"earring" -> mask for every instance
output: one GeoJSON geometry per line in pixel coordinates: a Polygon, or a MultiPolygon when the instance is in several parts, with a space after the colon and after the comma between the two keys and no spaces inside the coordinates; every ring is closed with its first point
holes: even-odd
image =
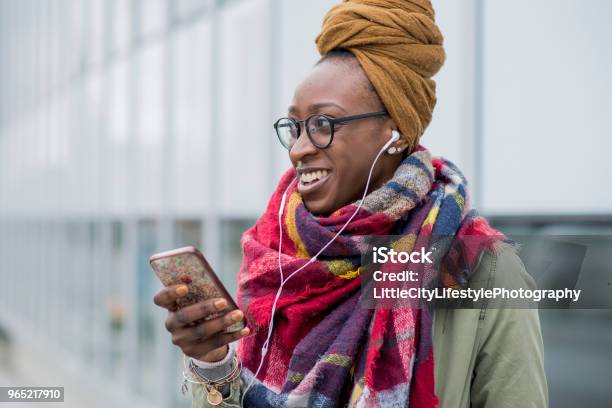
{"type": "Polygon", "coordinates": [[[390,147],[387,151],[388,153],[392,155],[400,152],[401,150],[400,148],[394,147],[390,147]]]}

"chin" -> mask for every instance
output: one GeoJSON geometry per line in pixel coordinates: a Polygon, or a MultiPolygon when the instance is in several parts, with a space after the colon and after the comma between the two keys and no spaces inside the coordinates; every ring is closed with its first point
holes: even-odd
{"type": "Polygon", "coordinates": [[[337,193],[338,189],[335,185],[326,185],[311,194],[302,195],[303,202],[308,211],[314,215],[323,217],[328,216],[343,206],[338,202],[339,197],[337,193]]]}
{"type": "Polygon", "coordinates": [[[308,211],[314,215],[319,216],[327,216],[333,212],[332,206],[328,203],[327,203],[322,200],[310,200],[304,199],[304,204],[308,211]]]}

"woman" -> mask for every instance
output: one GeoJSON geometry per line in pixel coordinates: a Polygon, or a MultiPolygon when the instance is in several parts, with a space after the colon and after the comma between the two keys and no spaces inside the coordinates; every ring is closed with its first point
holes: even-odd
{"type": "Polygon", "coordinates": [[[190,358],[189,373],[203,384],[192,384],[193,407],[225,406],[279,407],[283,406],[542,407],[548,406],[541,335],[537,310],[493,308],[450,310],[365,305],[360,289],[364,281],[362,260],[369,236],[398,235],[394,244],[406,249],[433,248],[460,264],[435,272],[423,270],[422,285],[432,287],[509,288],[534,286],[512,246],[471,208],[463,174],[450,162],[433,156],[418,142],[430,121],[436,100],[433,76],[444,63],[442,36],[434,22],[434,13],[429,0],[357,0],[336,5],[328,14],[316,42],[322,58],[296,90],[287,116],[274,124],[280,141],[288,149],[292,167],[281,179],[263,215],[242,237],[244,257],[238,277],[238,302],[241,309],[197,325],[192,323],[226,307],[225,300],[212,299],[175,312],[174,300],[186,294],[186,287],[167,287],[156,294],[155,303],[169,310],[166,327],[172,334],[172,341],[190,358]],[[224,328],[244,318],[245,312],[250,328],[234,334],[223,334],[224,328]],[[457,248],[472,248],[457,258],[457,248]],[[227,345],[239,339],[237,350],[227,345]]]}

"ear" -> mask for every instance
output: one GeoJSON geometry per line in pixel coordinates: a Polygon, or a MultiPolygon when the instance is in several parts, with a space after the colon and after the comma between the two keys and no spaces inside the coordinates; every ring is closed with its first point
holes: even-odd
{"type": "Polygon", "coordinates": [[[393,146],[400,149],[402,152],[406,150],[409,146],[409,144],[407,140],[402,136],[399,140],[394,143],[393,146]]]}
{"type": "MultiPolygon", "coordinates": [[[[402,135],[399,140],[393,143],[392,146],[396,148],[401,150],[403,153],[409,146],[409,144],[407,140],[402,135]]],[[[391,132],[394,130],[399,131],[398,127],[395,124],[392,119],[388,119],[390,120],[390,126],[388,132],[388,136],[390,139],[391,135],[391,132]]]]}
{"type": "MultiPolygon", "coordinates": [[[[391,132],[394,130],[399,131],[398,127],[390,116],[388,116],[384,124],[384,130],[385,128],[384,134],[386,134],[386,140],[388,140],[392,137],[391,132]]],[[[392,146],[399,149],[404,153],[408,147],[409,149],[409,144],[406,139],[402,136],[399,140],[393,143],[392,146]]]]}

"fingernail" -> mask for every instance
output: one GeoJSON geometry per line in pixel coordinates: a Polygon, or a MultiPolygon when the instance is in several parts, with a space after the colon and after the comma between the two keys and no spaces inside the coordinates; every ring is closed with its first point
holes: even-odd
{"type": "Polygon", "coordinates": [[[216,309],[220,310],[224,309],[227,305],[227,301],[224,299],[219,299],[214,302],[214,305],[216,309]]]}
{"type": "Polygon", "coordinates": [[[241,321],[243,317],[243,313],[239,310],[235,310],[237,311],[232,312],[231,318],[236,322],[241,321]]]}
{"type": "Polygon", "coordinates": [[[240,333],[242,336],[246,336],[250,333],[250,329],[247,327],[243,329],[240,332],[240,333]]]}
{"type": "Polygon", "coordinates": [[[176,288],[176,294],[179,296],[183,296],[187,294],[188,292],[188,287],[183,285],[176,288]]]}

